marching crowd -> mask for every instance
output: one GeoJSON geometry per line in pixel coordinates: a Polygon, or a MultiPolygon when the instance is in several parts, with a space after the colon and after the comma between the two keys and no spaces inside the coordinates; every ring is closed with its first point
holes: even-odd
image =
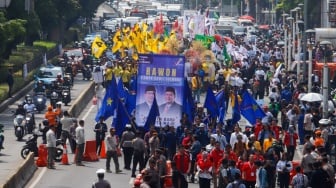
{"type": "MultiPolygon", "coordinates": [[[[213,187],[265,188],[276,187],[287,188],[291,185],[296,188],[309,187],[334,187],[335,172],[331,162],[331,139],[334,134],[333,121],[321,118],[321,104],[302,101],[300,99],[307,91],[307,84],[305,78],[283,68],[283,57],[281,47],[276,44],[283,34],[280,27],[271,27],[264,36],[267,40],[251,42],[245,37],[234,38],[235,43],[226,44],[223,38],[215,35],[215,41],[207,47],[207,51],[201,59],[189,50],[197,45],[190,40],[181,52],[186,56],[185,75],[192,91],[196,109],[193,120],[190,122],[188,115],[184,113],[181,120],[181,126],[177,127],[166,125],[159,127],[152,126],[148,131],[139,129],[134,122],[128,124],[120,137],[116,133],[115,127],[108,129],[103,118],[95,125],[97,152],[100,152],[101,143],[104,139],[106,148],[106,172],[111,173],[110,162],[113,158],[116,174],[121,172],[118,160],[121,147],[124,158],[124,169],[132,172],[131,176],[136,177],[137,172],[143,175],[141,186],[154,188],[165,187],[165,180],[167,173],[166,161],[171,160],[173,187],[178,188],[187,188],[189,183],[198,183],[201,188],[213,187]],[[226,98],[226,112],[229,109],[232,94],[237,92],[239,96],[245,91],[249,91],[262,107],[267,117],[257,117],[255,124],[243,127],[237,123],[233,124],[229,116],[224,123],[210,117],[202,106],[200,97],[209,86],[216,92],[223,90],[226,98]],[[300,155],[294,160],[298,148],[303,148],[302,159],[300,155]],[[224,58],[224,47],[230,58],[224,58]],[[295,172],[293,177],[290,172],[295,172]]],[[[103,58],[105,77],[105,87],[112,79],[112,75],[121,80],[131,93],[135,83],[133,79],[137,72],[137,66],[136,61],[129,58],[119,61],[112,62],[103,58]]],[[[81,137],[84,123],[82,120],[79,127],[74,130],[67,126],[63,131],[71,138],[71,129],[79,145],[79,153],[83,152],[84,144],[79,141],[77,136],[81,137]]],[[[321,80],[318,74],[314,73],[311,78],[317,90],[321,80]]],[[[78,165],[82,165],[80,154],[76,161],[78,165]]],[[[314,51],[318,53],[319,47],[317,43],[314,51]]],[[[101,101],[101,96],[98,92],[96,96],[101,101]]],[[[47,143],[51,133],[47,134],[47,143]]],[[[48,164],[53,169],[51,160],[48,164]]],[[[105,171],[100,169],[98,175],[105,171]]],[[[63,118],[68,118],[66,114],[63,118]]]]}
{"type": "MultiPolygon", "coordinates": [[[[218,187],[255,187],[260,188],[275,187],[286,188],[291,185],[296,188],[309,187],[334,187],[334,169],[331,163],[331,143],[327,141],[334,135],[333,124],[331,120],[321,119],[321,103],[300,101],[300,99],[307,91],[307,83],[303,77],[297,77],[296,73],[287,70],[282,66],[283,58],[281,47],[276,45],[283,31],[274,28],[266,33],[271,33],[267,40],[256,43],[251,43],[243,37],[235,39],[235,44],[227,44],[226,48],[230,56],[229,60],[220,58],[223,54],[224,40],[217,36],[209,48],[213,52],[202,60],[186,54],[186,76],[192,90],[196,108],[193,121],[184,113],[179,127],[167,125],[160,127],[151,127],[149,131],[139,130],[134,122],[127,125],[119,140],[115,139],[107,151],[112,150],[112,154],[108,155],[106,171],[111,172],[109,163],[112,156],[115,164],[116,172],[120,172],[118,160],[118,147],[122,148],[124,159],[124,170],[131,170],[132,177],[136,177],[137,171],[143,175],[141,187],[164,187],[166,172],[166,161],[171,159],[173,185],[177,188],[187,188],[189,183],[199,183],[200,188],[213,186],[218,187]],[[239,123],[231,124],[229,118],[224,122],[219,122],[215,119],[211,119],[202,107],[200,96],[209,86],[215,91],[225,90],[226,104],[230,104],[232,93],[236,92],[240,94],[244,91],[249,91],[262,107],[267,117],[257,119],[254,125],[243,128],[239,123]],[[298,148],[303,148],[303,153],[294,160],[298,148]],[[268,97],[269,102],[265,102],[268,97]]],[[[123,62],[107,63],[105,75],[107,81],[111,80],[113,74],[118,78],[122,79],[125,86],[132,91],[132,76],[136,74],[136,62],[129,59],[123,62]]],[[[314,73],[311,78],[316,89],[321,84],[318,73],[314,73]]],[[[110,134],[115,137],[115,131],[112,127],[110,134]]],[[[99,136],[100,141],[104,138],[104,134],[99,136]]],[[[316,44],[316,53],[320,47],[316,44]]],[[[230,105],[226,105],[226,112],[230,105]]],[[[192,42],[189,47],[193,46],[192,42]]]]}

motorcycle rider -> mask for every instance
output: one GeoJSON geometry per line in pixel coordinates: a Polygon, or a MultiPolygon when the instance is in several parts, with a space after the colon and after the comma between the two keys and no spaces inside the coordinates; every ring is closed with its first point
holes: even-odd
{"type": "Polygon", "coordinates": [[[17,109],[16,110],[14,114],[16,117],[16,115],[20,115],[25,116],[26,115],[26,111],[23,106],[23,104],[19,104],[17,109]]]}
{"type": "Polygon", "coordinates": [[[43,83],[43,81],[39,80],[37,84],[36,88],[34,88],[35,95],[37,93],[45,93],[45,87],[43,83]]]}
{"type": "Polygon", "coordinates": [[[63,82],[62,74],[60,73],[57,74],[56,82],[59,83],[63,84],[64,80],[63,82]]]}
{"type": "Polygon", "coordinates": [[[31,113],[32,116],[32,120],[34,126],[35,124],[34,112],[36,109],[36,107],[32,100],[32,98],[28,98],[27,101],[27,103],[23,106],[26,111],[26,113],[31,113]]]}

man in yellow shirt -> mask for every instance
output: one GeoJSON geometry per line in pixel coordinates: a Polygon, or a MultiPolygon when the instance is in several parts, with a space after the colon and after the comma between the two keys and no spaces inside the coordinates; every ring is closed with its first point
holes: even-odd
{"type": "Polygon", "coordinates": [[[127,69],[125,68],[127,67],[123,67],[121,71],[120,70],[120,75],[124,86],[129,89],[129,83],[131,75],[131,72],[127,69]]]}
{"type": "Polygon", "coordinates": [[[263,150],[265,153],[268,149],[269,148],[271,147],[274,141],[276,141],[276,139],[274,139],[274,137],[273,133],[270,133],[267,139],[266,137],[263,142],[263,150]]]}
{"type": "Polygon", "coordinates": [[[249,138],[250,138],[250,142],[253,143],[253,147],[257,150],[261,151],[262,150],[260,142],[256,140],[256,136],[253,134],[251,134],[249,138]]]}

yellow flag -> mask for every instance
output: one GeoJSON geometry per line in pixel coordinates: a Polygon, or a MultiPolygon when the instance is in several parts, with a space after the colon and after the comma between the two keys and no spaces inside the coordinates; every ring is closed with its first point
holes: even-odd
{"type": "Polygon", "coordinates": [[[116,43],[120,40],[119,38],[121,37],[121,33],[119,29],[115,34],[112,40],[115,44],[116,43]]]}
{"type": "Polygon", "coordinates": [[[100,58],[105,50],[107,49],[107,47],[103,40],[98,36],[97,35],[92,43],[91,48],[92,54],[93,54],[95,58],[100,58]]]}

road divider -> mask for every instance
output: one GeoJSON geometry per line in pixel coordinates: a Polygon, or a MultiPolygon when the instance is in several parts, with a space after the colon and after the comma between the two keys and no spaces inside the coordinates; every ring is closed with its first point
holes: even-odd
{"type": "Polygon", "coordinates": [[[17,169],[15,173],[8,178],[6,182],[1,187],[5,188],[24,187],[25,185],[32,176],[37,169],[37,167],[34,160],[34,153],[31,152],[27,157],[20,165],[17,169]]]}
{"type": "Polygon", "coordinates": [[[93,82],[91,82],[88,88],[82,92],[71,106],[68,111],[73,117],[78,117],[82,111],[87,105],[89,101],[91,101],[94,95],[95,91],[95,83],[93,82]]]}

